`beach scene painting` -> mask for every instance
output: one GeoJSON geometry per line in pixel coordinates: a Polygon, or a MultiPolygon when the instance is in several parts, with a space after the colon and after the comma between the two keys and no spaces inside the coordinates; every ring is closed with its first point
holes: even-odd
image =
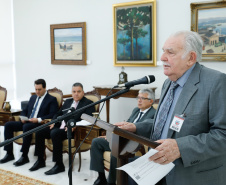
{"type": "Polygon", "coordinates": [[[86,22],[81,22],[77,23],[55,24],[50,25],[51,47],[51,64],[70,65],[86,65],[86,22]]]}
{"type": "Polygon", "coordinates": [[[54,29],[54,36],[55,54],[55,60],[82,60],[82,28],[65,28],[63,29],[54,29]]]}
{"type": "Polygon", "coordinates": [[[220,8],[203,9],[198,11],[198,32],[201,36],[204,42],[203,53],[204,54],[226,54],[226,9],[224,6],[223,8],[219,7],[220,8]]]}

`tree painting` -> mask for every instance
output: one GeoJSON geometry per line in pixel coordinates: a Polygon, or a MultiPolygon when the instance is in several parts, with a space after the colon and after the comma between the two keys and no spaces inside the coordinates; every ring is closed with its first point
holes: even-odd
{"type": "Polygon", "coordinates": [[[118,9],[116,13],[117,36],[117,60],[137,60],[135,61],[144,60],[152,60],[152,47],[151,42],[152,44],[151,31],[151,6],[140,6],[138,7],[134,7],[118,9]]]}

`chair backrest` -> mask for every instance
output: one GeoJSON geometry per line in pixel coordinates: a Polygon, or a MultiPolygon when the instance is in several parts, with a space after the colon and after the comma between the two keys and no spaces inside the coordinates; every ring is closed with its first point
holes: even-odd
{"type": "Polygon", "coordinates": [[[56,97],[58,103],[59,109],[62,105],[63,99],[63,94],[61,90],[56,88],[55,86],[55,88],[47,90],[49,94],[55,97],[56,97]]]}
{"type": "MultiPolygon", "coordinates": [[[[101,98],[100,94],[99,94],[94,90],[92,91],[86,92],[84,95],[86,98],[94,102],[96,102],[100,100],[101,98]]],[[[99,112],[99,106],[101,105],[98,104],[96,105],[95,106],[95,111],[98,112],[99,112]]]]}
{"type": "Polygon", "coordinates": [[[1,86],[0,87],[0,109],[2,109],[4,105],[4,101],[6,101],[7,93],[7,92],[6,88],[5,88],[1,86]]]}
{"type": "MultiPolygon", "coordinates": [[[[55,86],[53,89],[48,89],[47,92],[51,95],[55,97],[56,97],[58,104],[59,108],[61,108],[63,101],[63,93],[59,88],[58,90],[55,86]]],[[[31,92],[31,95],[35,95],[35,92],[31,92]]]]}
{"type": "Polygon", "coordinates": [[[157,110],[159,102],[159,99],[156,99],[153,104],[152,106],[157,110]]]}

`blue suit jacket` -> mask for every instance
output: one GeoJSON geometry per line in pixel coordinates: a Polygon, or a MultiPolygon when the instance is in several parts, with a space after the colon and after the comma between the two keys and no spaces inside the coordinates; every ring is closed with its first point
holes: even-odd
{"type": "MultiPolygon", "coordinates": [[[[59,109],[58,105],[57,100],[56,98],[52,96],[47,93],[44,99],[43,100],[38,113],[37,118],[41,118],[42,120],[47,119],[52,119],[54,115],[58,110],[59,109]]],[[[37,96],[38,95],[32,95],[26,107],[21,113],[22,116],[27,116],[29,118],[32,112],[32,110],[34,106],[37,96]]]]}

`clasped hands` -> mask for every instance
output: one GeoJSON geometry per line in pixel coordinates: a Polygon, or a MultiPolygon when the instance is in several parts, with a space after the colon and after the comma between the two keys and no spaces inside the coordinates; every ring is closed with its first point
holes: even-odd
{"type": "MultiPolygon", "coordinates": [[[[180,152],[177,143],[175,139],[163,139],[161,140],[157,140],[156,142],[161,144],[159,146],[155,148],[155,150],[159,151],[148,159],[151,161],[161,164],[167,164],[171,162],[172,162],[178,158],[180,158],[180,152]]],[[[127,122],[120,122],[113,124],[115,125],[122,129],[132,132],[136,132],[136,128],[135,124],[127,122]]]]}
{"type": "MultiPolygon", "coordinates": [[[[49,128],[52,129],[54,128],[54,124],[49,125],[49,128]]],[[[74,132],[76,128],[77,127],[73,127],[72,130],[72,132],[74,132]]],[[[64,128],[66,133],[67,130],[67,127],[64,128]]]]}

